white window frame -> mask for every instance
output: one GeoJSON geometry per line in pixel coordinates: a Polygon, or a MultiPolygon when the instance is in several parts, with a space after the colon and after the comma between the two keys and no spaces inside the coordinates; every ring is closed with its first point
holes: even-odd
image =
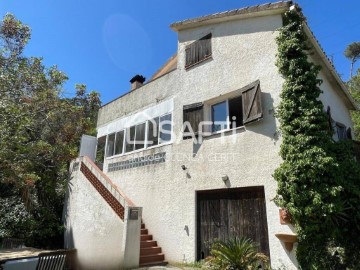
{"type": "MultiPolygon", "coordinates": [[[[171,144],[173,143],[173,135],[174,123],[173,112],[169,112],[162,114],[159,116],[151,118],[154,119],[159,118],[159,126],[160,124],[160,118],[166,115],[171,115],[171,137],[170,141],[162,143],[160,143],[160,128],[158,128],[158,144],[148,147],[148,130],[149,120],[144,121],[117,131],[111,133],[106,135],[106,140],[105,151],[107,148],[109,135],[116,133],[115,134],[114,144],[113,151],[113,155],[111,156],[106,156],[106,152],[105,155],[105,159],[111,159],[117,157],[123,156],[134,153],[143,151],[148,149],[152,149],[158,147],[171,144]],[[139,149],[128,152],[125,152],[126,142],[127,130],[134,126],[135,130],[134,138],[136,138],[136,126],[143,124],[144,122],[145,124],[145,133],[144,148],[139,149]],[[116,141],[117,133],[123,131],[124,131],[124,136],[122,152],[123,153],[115,155],[115,145],[116,141]]],[[[135,144],[136,140],[135,139],[133,143],[134,148],[135,150],[135,144]]]]}

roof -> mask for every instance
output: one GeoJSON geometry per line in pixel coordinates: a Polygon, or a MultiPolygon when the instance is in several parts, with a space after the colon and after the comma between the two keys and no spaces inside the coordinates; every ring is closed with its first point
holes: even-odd
{"type": "Polygon", "coordinates": [[[227,11],[213,14],[185,20],[173,23],[169,26],[175,31],[196,27],[203,25],[212,24],[229,20],[235,20],[240,18],[267,15],[272,12],[281,13],[287,11],[293,3],[292,1],[280,1],[273,3],[269,3],[237,9],[227,11]]]}
{"type": "Polygon", "coordinates": [[[149,81],[152,81],[176,69],[177,67],[177,61],[178,57],[176,52],[170,59],[168,59],[166,63],[159,69],[156,72],[151,78],[149,81]]]}

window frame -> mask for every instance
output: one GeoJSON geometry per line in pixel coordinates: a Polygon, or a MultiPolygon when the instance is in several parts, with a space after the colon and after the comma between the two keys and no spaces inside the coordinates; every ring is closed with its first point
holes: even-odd
{"type": "MultiPolygon", "coordinates": [[[[241,120],[242,124],[243,125],[232,128],[232,121],[230,121],[230,117],[229,100],[237,98],[242,96],[242,94],[238,94],[240,95],[236,95],[228,97],[227,98],[222,100],[223,101],[219,101],[209,104],[210,108],[210,116],[209,118],[212,123],[211,126],[211,131],[210,129],[211,134],[216,134],[223,133],[225,132],[243,128],[245,126],[243,122],[243,120],[241,120]],[[214,124],[213,109],[212,111],[213,106],[225,102],[226,106],[226,116],[227,128],[216,131],[214,131],[214,124]]],[[[242,99],[240,104],[241,108],[242,111],[243,109],[242,99]]]]}
{"type": "Polygon", "coordinates": [[[111,133],[106,135],[106,142],[105,149],[109,148],[108,147],[108,139],[110,135],[115,134],[112,155],[110,156],[105,155],[105,159],[109,159],[135,153],[154,148],[170,144],[174,143],[173,142],[173,131],[174,125],[173,116],[173,112],[170,112],[162,114],[159,116],[151,118],[154,119],[159,119],[159,123],[158,124],[160,128],[160,118],[167,115],[171,115],[171,129],[170,140],[166,142],[160,143],[160,129],[159,127],[157,132],[158,136],[158,142],[156,145],[148,146],[148,133],[149,121],[152,121],[150,120],[146,120],[133,125],[129,126],[118,131],[111,132],[111,133]],[[135,149],[136,137],[136,127],[145,123],[145,134],[144,147],[140,149],[135,149]],[[126,152],[126,137],[128,132],[133,126],[135,129],[134,136],[135,140],[133,142],[133,150],[128,152],[126,152]],[[123,130],[124,132],[124,136],[122,152],[121,154],[115,154],[116,135],[123,130]]]}

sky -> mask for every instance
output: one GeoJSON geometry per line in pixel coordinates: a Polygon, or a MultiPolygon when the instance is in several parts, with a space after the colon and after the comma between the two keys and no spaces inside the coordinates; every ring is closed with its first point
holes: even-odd
{"type": "MultiPolygon", "coordinates": [[[[137,73],[149,78],[177,51],[177,34],[168,27],[171,23],[181,20],[238,8],[272,2],[268,0],[137,0],[0,0],[0,12],[1,18],[7,13],[12,13],[20,20],[32,28],[32,37],[25,51],[25,55],[43,57],[46,66],[57,65],[59,69],[66,73],[69,79],[64,88],[64,95],[70,96],[74,94],[74,87],[76,83],[85,83],[89,91],[94,90],[100,92],[103,105],[129,91],[130,87],[129,80],[137,73]]],[[[359,18],[360,0],[297,0],[296,2],[301,6],[310,26],[316,37],[327,54],[333,61],[338,72],[345,81],[349,79],[350,62],[343,55],[346,46],[352,42],[360,41],[360,22],[359,18]]],[[[360,67],[359,62],[356,67],[360,67]]]]}

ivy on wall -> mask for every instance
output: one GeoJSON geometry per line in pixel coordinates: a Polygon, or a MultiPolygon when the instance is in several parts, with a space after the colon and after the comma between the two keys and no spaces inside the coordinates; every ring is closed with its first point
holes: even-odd
{"type": "Polygon", "coordinates": [[[277,66],[285,81],[281,94],[281,101],[277,110],[282,138],[280,152],[283,162],[275,171],[274,176],[278,183],[276,202],[280,206],[287,208],[291,215],[297,232],[299,241],[296,255],[302,269],[356,269],[360,256],[359,249],[355,247],[360,241],[360,174],[359,167],[352,154],[350,141],[333,142],[332,137],[332,131],[329,127],[329,122],[322,103],[318,98],[321,93],[320,86],[322,82],[318,77],[320,67],[308,61],[310,47],[303,29],[304,18],[301,13],[301,9],[297,7],[284,14],[284,26],[280,29],[277,39],[278,48],[277,61],[277,66]]]}

